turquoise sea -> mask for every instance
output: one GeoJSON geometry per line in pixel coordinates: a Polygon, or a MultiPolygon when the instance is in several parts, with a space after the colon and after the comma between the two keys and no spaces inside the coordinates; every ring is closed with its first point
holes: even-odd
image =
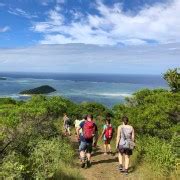
{"type": "Polygon", "coordinates": [[[123,101],[125,97],[129,97],[136,91],[143,88],[151,88],[149,89],[158,88],[167,88],[166,82],[162,79],[160,75],[124,75],[102,74],[80,74],[42,73],[0,73],[0,77],[6,77],[8,80],[0,80],[0,97],[11,97],[17,99],[24,100],[30,97],[19,95],[20,91],[37,87],[41,85],[49,85],[53,87],[58,91],[49,95],[58,95],[66,97],[76,102],[82,102],[86,101],[95,102],[99,102],[110,107],[114,105],[123,101]]]}

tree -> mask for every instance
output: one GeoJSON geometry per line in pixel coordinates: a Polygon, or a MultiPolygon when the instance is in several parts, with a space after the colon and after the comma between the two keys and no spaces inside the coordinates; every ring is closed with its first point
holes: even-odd
{"type": "Polygon", "coordinates": [[[169,69],[163,76],[164,78],[167,82],[172,92],[180,92],[180,74],[179,72],[180,68],[177,68],[173,69],[169,69]]]}

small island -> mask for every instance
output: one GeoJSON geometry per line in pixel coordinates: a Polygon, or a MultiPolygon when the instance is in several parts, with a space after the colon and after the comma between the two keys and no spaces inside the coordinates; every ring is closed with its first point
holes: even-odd
{"type": "Polygon", "coordinates": [[[39,87],[27,90],[25,90],[21,92],[20,93],[20,94],[25,95],[29,95],[42,94],[46,94],[51,93],[56,91],[57,90],[52,87],[48,85],[42,85],[44,86],[39,86],[39,87]]]}
{"type": "Polygon", "coordinates": [[[0,77],[0,80],[6,80],[8,79],[4,77],[0,77]]]}

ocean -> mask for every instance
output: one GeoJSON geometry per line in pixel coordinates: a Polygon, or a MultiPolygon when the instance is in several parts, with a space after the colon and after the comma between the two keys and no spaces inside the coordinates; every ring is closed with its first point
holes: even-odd
{"type": "Polygon", "coordinates": [[[83,102],[98,102],[110,107],[114,106],[116,104],[123,102],[125,97],[129,97],[135,92],[143,88],[148,88],[152,89],[157,88],[168,88],[166,83],[160,75],[132,75],[98,74],[73,74],[51,73],[0,73],[0,77],[6,77],[8,80],[0,80],[0,97],[11,97],[20,100],[25,100],[30,97],[23,96],[18,93],[25,90],[37,87],[43,85],[47,85],[51,86],[57,90],[57,91],[49,95],[59,95],[68,98],[73,101],[78,103],[83,102]]]}

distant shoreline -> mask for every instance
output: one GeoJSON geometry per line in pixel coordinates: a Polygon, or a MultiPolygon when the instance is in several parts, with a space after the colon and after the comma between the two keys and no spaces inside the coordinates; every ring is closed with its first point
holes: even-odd
{"type": "Polygon", "coordinates": [[[167,85],[162,80],[159,76],[133,76],[129,75],[125,76],[118,75],[114,76],[106,75],[97,75],[99,76],[92,75],[88,75],[84,76],[80,75],[55,75],[51,76],[47,75],[45,78],[45,75],[36,76],[32,75],[33,76],[22,74],[17,76],[3,75],[3,76],[0,73],[0,77],[4,77],[8,77],[8,81],[0,81],[0,96],[6,96],[21,100],[25,100],[31,97],[34,93],[30,93],[23,92],[25,93],[19,94],[19,93],[25,90],[29,90],[44,85],[48,85],[55,88],[57,91],[52,94],[53,95],[62,96],[71,100],[74,102],[79,103],[86,101],[87,102],[96,102],[101,103],[109,107],[111,107],[118,103],[123,102],[126,97],[131,97],[131,95],[141,89],[147,88],[151,89],[158,88],[168,89],[167,85]]]}

